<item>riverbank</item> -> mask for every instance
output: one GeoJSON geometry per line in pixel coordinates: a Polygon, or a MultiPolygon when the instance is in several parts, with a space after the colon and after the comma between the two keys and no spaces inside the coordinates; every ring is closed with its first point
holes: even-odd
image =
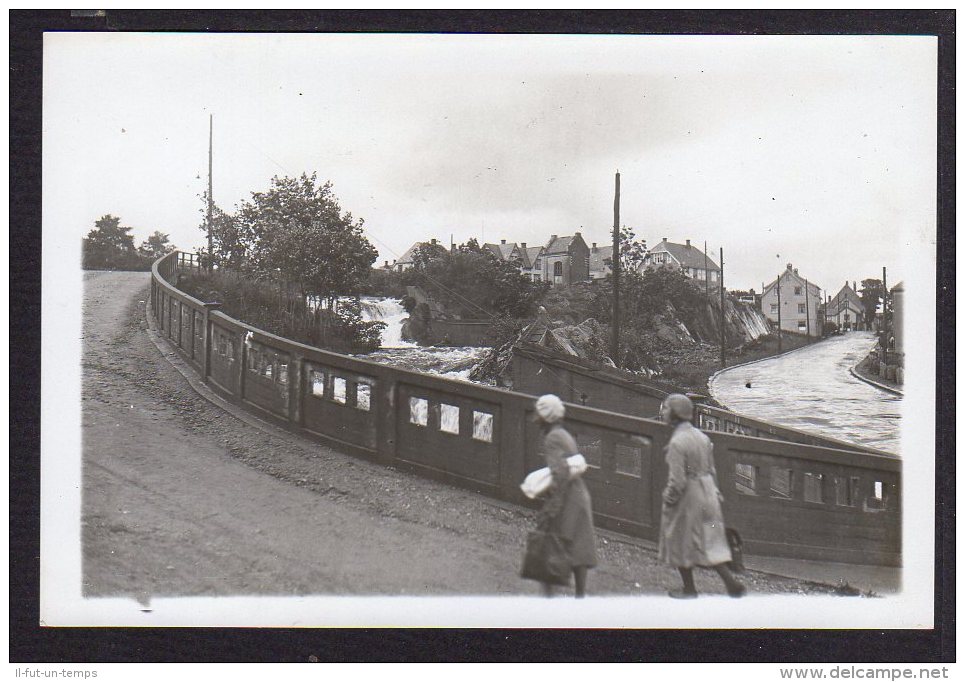
{"type": "Polygon", "coordinates": [[[904,395],[902,385],[879,375],[871,371],[871,363],[878,361],[876,352],[872,352],[859,363],[850,369],[851,374],[857,378],[877,388],[900,396],[904,395]]]}

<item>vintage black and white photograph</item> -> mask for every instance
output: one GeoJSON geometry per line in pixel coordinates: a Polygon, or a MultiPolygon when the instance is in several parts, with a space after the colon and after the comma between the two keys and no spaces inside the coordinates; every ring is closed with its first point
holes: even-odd
{"type": "Polygon", "coordinates": [[[936,161],[937,40],[934,36],[63,33],[44,36],[43,147],[44,281],[41,616],[50,625],[190,625],[536,627],[932,627],[934,590],[936,161]]]}

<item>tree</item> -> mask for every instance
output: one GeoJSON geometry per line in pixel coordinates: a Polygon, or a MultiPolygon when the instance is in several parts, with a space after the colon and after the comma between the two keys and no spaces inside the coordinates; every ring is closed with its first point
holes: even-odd
{"type": "Polygon", "coordinates": [[[492,252],[480,246],[474,238],[451,251],[438,244],[424,243],[413,252],[413,267],[403,272],[402,283],[407,286],[418,286],[445,305],[448,311],[467,317],[477,318],[495,315],[517,318],[527,317],[534,313],[537,304],[546,291],[546,285],[535,283],[521,273],[517,264],[498,259],[492,252]]]}
{"type": "Polygon", "coordinates": [[[141,256],[148,259],[152,262],[169,252],[177,248],[169,243],[169,235],[156,231],[151,235],[139,246],[138,251],[141,256]]]}
{"type": "Polygon", "coordinates": [[[882,280],[878,279],[870,278],[861,280],[861,289],[860,298],[865,310],[864,317],[866,323],[869,329],[871,328],[871,322],[875,317],[878,306],[884,299],[884,286],[882,280]]]}
{"type": "Polygon", "coordinates": [[[303,174],[298,178],[274,177],[267,192],[253,192],[251,199],[242,204],[234,216],[219,218],[220,255],[233,264],[242,264],[263,276],[278,276],[303,285],[305,293],[331,299],[360,292],[363,288],[378,254],[362,232],[363,220],[355,221],[350,213],[343,213],[330,183],[318,184],[316,175],[303,174]]]}
{"type": "MultiPolygon", "coordinates": [[[[647,252],[645,245],[642,241],[636,240],[636,236],[633,229],[623,225],[620,232],[620,266],[621,272],[638,271],[643,262],[647,252]]],[[[604,259],[604,264],[612,268],[612,257],[604,259]]]]}
{"type": "Polygon", "coordinates": [[[121,227],[119,218],[108,213],[95,222],[95,228],[91,230],[83,241],[83,267],[89,269],[145,269],[146,261],[140,257],[135,247],[131,227],[121,227]]]}

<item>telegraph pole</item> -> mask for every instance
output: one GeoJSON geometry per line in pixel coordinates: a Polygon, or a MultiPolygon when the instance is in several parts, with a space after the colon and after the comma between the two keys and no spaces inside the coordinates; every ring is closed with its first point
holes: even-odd
{"type": "MultiPolygon", "coordinates": [[[[888,295],[887,280],[886,267],[882,267],[882,285],[883,289],[882,294],[882,330],[888,333],[887,316],[887,303],[888,295]]],[[[887,336],[886,338],[886,345],[887,343],[887,336]]]]}
{"type": "Polygon", "coordinates": [[[614,215],[613,232],[613,247],[611,261],[611,265],[613,281],[613,297],[611,353],[611,359],[619,368],[619,336],[620,332],[619,301],[620,257],[620,230],[619,226],[620,212],[620,174],[617,170],[615,177],[614,215]]]}
{"type": "Polygon", "coordinates": [[[807,343],[811,343],[811,337],[810,330],[811,332],[809,309],[809,286],[807,278],[805,278],[805,291],[806,313],[806,323],[807,343]]]}
{"type": "Polygon", "coordinates": [[[209,168],[207,202],[207,229],[208,251],[208,268],[210,272],[213,268],[213,237],[212,233],[213,219],[213,165],[212,161],[213,157],[213,114],[209,114],[209,168]]]}
{"type": "Polygon", "coordinates": [[[781,300],[781,295],[780,280],[783,273],[779,273],[777,280],[777,289],[778,311],[778,352],[782,352],[782,346],[781,307],[782,309],[781,300]]]}
{"type": "Polygon", "coordinates": [[[722,367],[726,367],[726,325],[724,303],[724,265],[723,250],[721,246],[720,251],[720,277],[719,281],[720,291],[721,330],[720,347],[721,363],[722,367]]]}
{"type": "Polygon", "coordinates": [[[707,249],[707,244],[706,239],[704,243],[705,277],[705,295],[709,300],[709,271],[707,249]]]}

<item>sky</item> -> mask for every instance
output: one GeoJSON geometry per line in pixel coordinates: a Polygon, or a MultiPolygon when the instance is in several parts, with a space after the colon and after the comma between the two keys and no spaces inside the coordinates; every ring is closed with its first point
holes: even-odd
{"type": "Polygon", "coordinates": [[[788,263],[833,295],[844,282],[879,277],[885,265],[890,285],[922,265],[934,269],[936,153],[936,39],[929,37],[859,36],[477,36],[289,34],[244,35],[49,33],[44,36],[44,228],[67,255],[75,252],[100,215],[117,214],[139,242],[158,229],[180,248],[203,246],[201,193],[206,189],[209,115],[214,115],[214,198],[224,211],[269,186],[271,176],[313,173],[332,182],[343,209],[364,220],[366,235],[389,262],[421,239],[546,243],[551,235],[581,232],[587,243],[612,241],[614,172],[621,172],[621,221],[651,245],[663,238],[708,246],[714,260],[723,247],[727,288],[759,289],[788,263]]]}

